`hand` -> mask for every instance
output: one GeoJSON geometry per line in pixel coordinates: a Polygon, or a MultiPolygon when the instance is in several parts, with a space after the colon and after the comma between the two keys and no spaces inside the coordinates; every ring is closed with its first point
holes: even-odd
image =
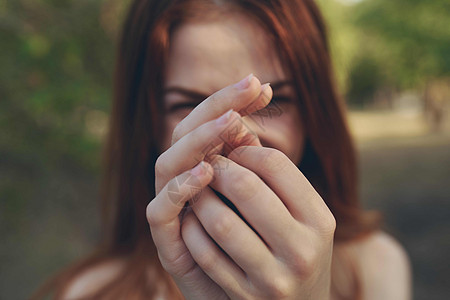
{"type": "Polygon", "coordinates": [[[183,220],[182,235],[186,245],[194,260],[209,277],[232,299],[329,299],[330,273],[335,219],[322,199],[295,165],[281,152],[275,149],[251,146],[236,148],[228,157],[216,156],[211,164],[213,168],[218,164],[226,164],[227,168],[215,173],[215,180],[208,184],[233,202],[246,221],[246,223],[226,205],[211,191],[205,189],[200,198],[192,207],[193,211],[186,214],[183,220]]]}
{"type": "Polygon", "coordinates": [[[197,164],[210,154],[209,150],[220,152],[224,144],[234,147],[240,144],[255,145],[261,145],[256,137],[251,138],[238,113],[232,112],[222,118],[220,123],[215,119],[230,109],[241,112],[244,116],[260,109],[268,104],[272,96],[272,89],[266,85],[262,87],[259,80],[255,77],[245,79],[236,85],[227,87],[210,96],[200,104],[184,119],[175,128],[172,138],[172,145],[169,149],[159,156],[155,166],[155,179],[156,196],[147,207],[147,217],[154,242],[158,250],[159,259],[167,272],[171,275],[185,297],[193,299],[214,299],[227,298],[223,290],[203,272],[194,261],[181,236],[181,225],[179,216],[186,201],[193,197],[209,184],[213,176],[213,170],[210,164],[206,163],[197,164]],[[237,128],[230,124],[237,124],[238,135],[233,137],[229,132],[237,128]]]}

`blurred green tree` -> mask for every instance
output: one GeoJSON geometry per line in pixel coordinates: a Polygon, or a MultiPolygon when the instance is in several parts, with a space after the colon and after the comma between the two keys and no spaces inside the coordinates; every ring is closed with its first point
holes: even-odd
{"type": "Polygon", "coordinates": [[[450,76],[450,0],[430,0],[426,1],[414,0],[362,0],[358,1],[340,0],[318,0],[329,26],[333,58],[339,83],[343,91],[352,105],[362,106],[369,104],[378,90],[385,89],[394,91],[411,90],[422,92],[429,81],[438,80],[450,76]]]}
{"type": "Polygon", "coordinates": [[[97,188],[100,163],[100,147],[105,131],[109,112],[115,47],[114,43],[123,13],[123,9],[129,1],[110,0],[0,0],[0,63],[2,70],[0,78],[0,232],[2,245],[0,295],[0,299],[25,299],[42,279],[78,255],[88,246],[86,233],[94,234],[97,227],[97,215],[94,209],[97,202],[97,188]],[[25,289],[11,283],[30,282],[25,289]],[[90,216],[85,220],[79,221],[79,216],[90,216]],[[84,233],[77,236],[75,228],[84,233]]]}
{"type": "Polygon", "coordinates": [[[371,102],[373,96],[383,83],[382,72],[379,66],[375,60],[367,56],[363,56],[355,59],[348,75],[348,79],[349,83],[347,93],[348,103],[354,107],[363,108],[371,102]]]}
{"type": "Polygon", "coordinates": [[[372,0],[370,1],[363,1],[351,8],[353,12],[351,20],[355,27],[359,29],[361,41],[361,51],[377,58],[377,62],[383,71],[384,82],[404,89],[421,88],[429,80],[450,75],[450,0],[429,0],[425,1],[415,0],[372,0]]]}

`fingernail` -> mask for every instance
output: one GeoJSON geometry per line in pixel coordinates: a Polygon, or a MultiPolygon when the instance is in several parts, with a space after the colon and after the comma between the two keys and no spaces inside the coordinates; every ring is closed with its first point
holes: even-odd
{"type": "Polygon", "coordinates": [[[264,92],[270,85],[270,83],[266,83],[262,85],[261,86],[261,92],[264,93],[264,92]]]}
{"type": "Polygon", "coordinates": [[[235,85],[236,88],[243,90],[249,87],[250,85],[250,83],[253,77],[253,73],[251,73],[243,79],[237,83],[235,85]]]}
{"type": "Polygon", "coordinates": [[[270,84],[271,83],[266,83],[261,86],[261,94],[265,97],[267,101],[271,99],[272,97],[272,96],[269,90],[270,84]]]}
{"type": "Polygon", "coordinates": [[[191,170],[191,174],[195,176],[200,176],[204,174],[206,170],[206,167],[204,162],[202,160],[200,163],[191,170]]]}
{"type": "Polygon", "coordinates": [[[233,112],[233,109],[231,109],[228,111],[216,120],[216,122],[218,125],[222,125],[226,124],[229,120],[232,112],[233,112]]]}

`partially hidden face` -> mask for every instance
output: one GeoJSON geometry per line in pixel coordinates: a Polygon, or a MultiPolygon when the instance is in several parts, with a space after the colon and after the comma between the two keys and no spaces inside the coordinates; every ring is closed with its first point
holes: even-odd
{"type": "Polygon", "coordinates": [[[262,28],[244,16],[238,14],[226,16],[213,21],[188,22],[178,27],[171,36],[169,57],[165,72],[166,76],[164,88],[172,91],[165,94],[163,100],[167,112],[165,120],[167,130],[164,137],[164,149],[170,147],[172,132],[176,125],[199,103],[199,99],[190,95],[197,94],[203,95],[201,99],[205,99],[210,95],[226,86],[236,82],[252,73],[263,83],[270,82],[274,92],[272,103],[265,111],[257,112],[243,118],[248,127],[257,134],[263,146],[275,148],[286,154],[294,163],[298,163],[302,155],[304,140],[300,118],[295,102],[297,97],[272,43],[262,28]]]}

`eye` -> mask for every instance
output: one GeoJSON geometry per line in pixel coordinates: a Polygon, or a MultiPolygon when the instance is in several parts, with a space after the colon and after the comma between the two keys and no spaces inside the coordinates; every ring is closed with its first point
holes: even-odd
{"type": "Polygon", "coordinates": [[[258,116],[261,117],[268,117],[270,118],[277,117],[281,116],[284,111],[286,111],[286,106],[290,103],[292,103],[292,99],[290,97],[282,96],[274,96],[269,104],[265,107],[261,109],[254,112],[253,114],[258,116]]]}
{"type": "Polygon", "coordinates": [[[177,112],[185,110],[191,110],[195,108],[196,106],[196,104],[191,102],[181,102],[171,105],[168,109],[168,111],[172,113],[173,112],[177,112]]]}
{"type": "Polygon", "coordinates": [[[292,102],[291,98],[284,96],[273,96],[271,102],[268,104],[270,105],[274,103],[277,104],[286,103],[290,103],[292,102]]]}
{"type": "Polygon", "coordinates": [[[290,97],[282,96],[274,96],[276,97],[272,97],[272,99],[269,103],[263,110],[265,109],[276,110],[281,110],[281,107],[287,105],[294,102],[292,100],[290,97]]]}

